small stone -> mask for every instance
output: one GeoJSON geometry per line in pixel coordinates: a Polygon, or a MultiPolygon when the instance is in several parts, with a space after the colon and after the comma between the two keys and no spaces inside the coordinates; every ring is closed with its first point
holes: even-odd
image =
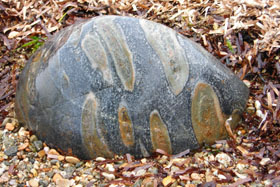
{"type": "Polygon", "coordinates": [[[39,180],[39,184],[44,187],[47,187],[49,184],[47,180],[39,180]]]}
{"type": "Polygon", "coordinates": [[[18,146],[18,151],[20,151],[26,149],[29,145],[29,143],[27,142],[25,143],[24,143],[18,146]]]}
{"type": "Polygon", "coordinates": [[[30,151],[35,153],[36,152],[37,152],[36,148],[33,143],[28,145],[30,146],[29,147],[30,151]]]}
{"type": "Polygon", "coordinates": [[[122,174],[123,176],[128,177],[134,176],[134,174],[130,171],[126,171],[122,172],[122,174]]]}
{"type": "Polygon", "coordinates": [[[59,161],[55,159],[54,159],[49,162],[53,165],[57,165],[58,162],[59,164],[59,161]]]}
{"type": "Polygon", "coordinates": [[[66,172],[65,176],[63,177],[67,179],[71,178],[75,170],[75,168],[70,166],[71,167],[66,167],[64,171],[66,172]]]}
{"type": "Polygon", "coordinates": [[[221,180],[227,179],[224,175],[220,174],[219,173],[217,177],[221,180]]]}
{"type": "Polygon", "coordinates": [[[77,158],[72,156],[67,156],[66,155],[65,160],[70,163],[75,164],[79,163],[81,161],[77,158]]]}
{"type": "Polygon", "coordinates": [[[33,168],[29,171],[33,174],[34,178],[35,177],[38,175],[37,170],[33,168]]]}
{"type": "Polygon", "coordinates": [[[167,186],[172,183],[176,181],[174,180],[176,179],[172,178],[172,176],[169,176],[165,177],[162,181],[163,185],[166,186],[167,186]]]}
{"type": "Polygon", "coordinates": [[[9,185],[13,186],[17,186],[17,180],[13,179],[9,181],[9,185]]]}
{"type": "Polygon", "coordinates": [[[57,179],[55,183],[56,183],[56,187],[70,187],[71,185],[71,181],[67,179],[57,179]]]}
{"type": "Polygon", "coordinates": [[[115,170],[114,166],[111,164],[106,164],[106,167],[107,171],[114,172],[115,170]]]}
{"type": "Polygon", "coordinates": [[[6,170],[7,168],[8,167],[4,165],[3,167],[1,164],[0,171],[0,175],[2,175],[6,170]]]}
{"type": "Polygon", "coordinates": [[[10,147],[4,151],[5,155],[10,156],[15,156],[17,152],[18,151],[17,146],[12,146],[10,147]]]}
{"type": "Polygon", "coordinates": [[[64,156],[60,155],[56,158],[60,161],[62,161],[66,158],[64,156]]]}
{"type": "Polygon", "coordinates": [[[181,169],[176,166],[172,166],[171,169],[171,174],[175,173],[177,171],[181,169]]]}
{"type": "Polygon", "coordinates": [[[167,162],[168,161],[168,157],[164,155],[160,158],[159,163],[163,164],[167,162]]]}
{"type": "Polygon", "coordinates": [[[110,180],[114,180],[115,179],[115,175],[114,174],[110,174],[105,172],[102,172],[102,177],[103,175],[106,179],[110,180]]]}
{"type": "Polygon", "coordinates": [[[74,166],[77,168],[81,167],[81,166],[85,163],[81,161],[81,162],[78,163],[74,166]]]}
{"type": "MultiPolygon", "coordinates": [[[[50,172],[46,172],[46,175],[50,178],[52,178],[54,176],[54,172],[52,171],[48,171],[50,172]]],[[[56,177],[57,177],[57,176],[56,175],[56,177]]]]}
{"type": "Polygon", "coordinates": [[[195,180],[201,180],[201,178],[199,174],[197,173],[192,173],[191,176],[192,179],[195,180]]]}
{"type": "Polygon", "coordinates": [[[11,31],[8,35],[9,40],[10,39],[14,38],[18,36],[20,32],[15,31],[11,31]]]}
{"type": "Polygon", "coordinates": [[[32,135],[30,138],[30,142],[34,143],[32,142],[37,141],[38,141],[38,137],[37,139],[36,135],[32,135]]]}
{"type": "Polygon", "coordinates": [[[260,162],[260,163],[262,166],[266,165],[270,162],[270,158],[263,158],[260,162]]]}
{"type": "Polygon", "coordinates": [[[37,153],[39,157],[39,158],[43,158],[46,154],[44,150],[42,150],[37,153]]]}
{"type": "Polygon", "coordinates": [[[15,129],[15,125],[12,123],[7,123],[5,127],[5,129],[10,130],[8,131],[13,131],[15,129]]]}
{"type": "Polygon", "coordinates": [[[19,136],[26,136],[28,132],[28,131],[25,130],[24,127],[23,128],[22,126],[18,132],[19,136]]]}
{"type": "Polygon", "coordinates": [[[39,186],[39,182],[35,179],[32,179],[28,181],[28,184],[32,187],[38,187],[39,186]]]}
{"type": "Polygon", "coordinates": [[[34,141],[33,143],[37,151],[37,152],[41,150],[43,148],[43,144],[42,141],[38,140],[39,141],[34,141]]]}
{"type": "Polygon", "coordinates": [[[225,166],[223,167],[227,167],[231,165],[231,157],[224,153],[218,153],[215,158],[216,160],[217,161],[223,165],[225,166]]]}
{"type": "Polygon", "coordinates": [[[62,179],[63,179],[61,175],[57,173],[55,175],[54,173],[52,180],[56,183],[57,180],[62,179]]]}
{"type": "Polygon", "coordinates": [[[246,165],[241,163],[239,163],[236,165],[236,169],[240,172],[244,171],[244,170],[246,167],[246,165]]]}
{"type": "Polygon", "coordinates": [[[48,154],[53,155],[61,155],[54,149],[50,149],[48,152],[48,154]]]}
{"type": "Polygon", "coordinates": [[[0,183],[8,182],[10,178],[8,172],[6,172],[3,174],[2,175],[0,178],[0,183]]]}
{"type": "Polygon", "coordinates": [[[50,150],[50,148],[46,146],[45,148],[44,146],[44,150],[46,154],[47,152],[47,155],[50,150]]]}
{"type": "Polygon", "coordinates": [[[99,161],[105,161],[106,159],[102,157],[97,157],[96,160],[97,161],[101,162],[99,161]]]}
{"type": "Polygon", "coordinates": [[[147,159],[146,158],[142,158],[144,159],[141,159],[141,163],[146,164],[147,163],[147,159]]]}
{"type": "Polygon", "coordinates": [[[8,149],[10,147],[15,145],[16,143],[17,142],[13,139],[7,136],[3,136],[3,143],[6,149],[8,149]]]}

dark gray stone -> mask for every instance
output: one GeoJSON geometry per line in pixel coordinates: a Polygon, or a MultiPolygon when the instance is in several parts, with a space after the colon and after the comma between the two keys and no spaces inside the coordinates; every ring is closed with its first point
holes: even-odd
{"type": "Polygon", "coordinates": [[[43,148],[43,144],[42,141],[38,140],[39,141],[34,141],[33,143],[35,147],[37,152],[39,151],[43,148]]]}
{"type": "Polygon", "coordinates": [[[68,179],[72,177],[74,170],[75,172],[75,167],[73,167],[69,166],[71,167],[67,167],[63,170],[67,173],[66,174],[65,176],[62,176],[67,179],[68,179]]]}
{"type": "Polygon", "coordinates": [[[94,158],[98,156],[111,157],[115,154],[122,154],[129,153],[137,157],[148,156],[157,149],[161,149],[170,154],[176,154],[187,149],[195,149],[204,143],[211,144],[216,140],[225,138],[227,134],[224,125],[225,119],[232,117],[231,123],[232,127],[236,125],[245,106],[248,96],[248,88],[227,68],[200,46],[166,26],[145,20],[128,17],[103,16],[91,19],[86,22],[75,24],[57,34],[47,42],[29,61],[21,74],[16,95],[16,111],[19,121],[25,125],[50,146],[56,147],[65,152],[70,152],[83,159],[94,158]]]}
{"type": "Polygon", "coordinates": [[[3,139],[3,143],[6,148],[13,146],[16,142],[15,139],[8,137],[8,135],[6,134],[4,134],[3,139]]]}
{"type": "Polygon", "coordinates": [[[7,148],[4,152],[5,155],[10,156],[15,156],[17,152],[18,151],[17,146],[11,146],[7,148]]]}

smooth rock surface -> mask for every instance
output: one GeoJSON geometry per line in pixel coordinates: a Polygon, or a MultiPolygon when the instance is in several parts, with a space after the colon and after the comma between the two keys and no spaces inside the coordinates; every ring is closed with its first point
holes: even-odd
{"type": "Polygon", "coordinates": [[[170,154],[176,154],[187,149],[197,149],[202,143],[212,144],[215,140],[225,138],[227,134],[224,125],[225,120],[232,116],[231,127],[236,125],[245,106],[248,96],[248,88],[227,68],[200,46],[166,26],[145,20],[127,17],[107,16],[92,18],[89,21],[72,25],[54,36],[32,57],[24,69],[19,81],[16,97],[16,111],[19,121],[24,124],[42,140],[46,142],[49,146],[56,147],[65,152],[73,154],[83,159],[87,159],[99,157],[111,157],[115,154],[122,154],[129,153],[137,157],[149,156],[157,149],[161,149],[170,154]]]}

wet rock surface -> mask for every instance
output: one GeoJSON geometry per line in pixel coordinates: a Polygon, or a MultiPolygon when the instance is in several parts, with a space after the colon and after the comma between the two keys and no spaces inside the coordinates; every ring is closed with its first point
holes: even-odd
{"type": "MultiPolygon", "coordinates": [[[[170,154],[176,154],[185,150],[198,148],[203,143],[213,144],[215,140],[225,138],[227,134],[224,125],[225,120],[230,118],[232,127],[236,125],[247,101],[248,89],[233,73],[197,44],[179,34],[167,27],[150,21],[127,17],[106,16],[95,18],[85,23],[80,23],[72,26],[59,33],[31,58],[20,77],[16,99],[16,110],[19,120],[35,133],[42,140],[47,142],[51,146],[84,159],[100,157],[113,157],[114,153],[121,154],[129,153],[137,157],[149,156],[159,148],[170,154]]],[[[42,147],[36,140],[32,141],[34,151],[39,151],[42,147]]],[[[57,155],[49,154],[51,158],[59,159],[57,155]]]]}

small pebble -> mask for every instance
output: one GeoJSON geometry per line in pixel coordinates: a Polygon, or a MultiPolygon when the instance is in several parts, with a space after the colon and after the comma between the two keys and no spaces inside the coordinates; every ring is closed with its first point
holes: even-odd
{"type": "Polygon", "coordinates": [[[99,161],[105,161],[106,159],[102,157],[97,157],[96,160],[97,161],[101,162],[99,161]]]}
{"type": "Polygon", "coordinates": [[[56,187],[70,187],[71,185],[71,181],[67,179],[57,179],[55,183],[56,183],[56,187]]]}
{"type": "Polygon", "coordinates": [[[77,168],[81,167],[84,163],[85,162],[80,161],[82,162],[78,162],[75,166],[77,168]]]}
{"type": "Polygon", "coordinates": [[[45,154],[46,152],[47,154],[50,150],[49,147],[44,147],[45,154]]]}
{"type": "Polygon", "coordinates": [[[71,178],[75,170],[75,168],[70,166],[70,167],[65,168],[65,170],[63,170],[67,173],[64,175],[64,178],[68,179],[71,178]]]}
{"type": "Polygon", "coordinates": [[[115,170],[114,166],[111,164],[106,164],[106,169],[111,172],[114,172],[115,170]]]}
{"type": "Polygon", "coordinates": [[[58,154],[57,158],[59,161],[63,161],[65,158],[65,156],[59,155],[58,154]]]}
{"type": "Polygon", "coordinates": [[[5,127],[5,129],[7,129],[9,131],[13,131],[15,129],[15,125],[12,123],[7,123],[5,127]]]}
{"type": "Polygon", "coordinates": [[[31,144],[29,144],[29,148],[32,152],[36,153],[34,152],[37,152],[36,148],[33,143],[31,144]]]}
{"type": "Polygon", "coordinates": [[[18,146],[18,151],[20,151],[26,149],[29,145],[29,143],[25,142],[27,143],[24,143],[18,146]]]}
{"type": "Polygon", "coordinates": [[[29,132],[25,130],[24,127],[21,127],[19,131],[18,132],[19,136],[26,136],[28,133],[29,132]]]}
{"type": "Polygon", "coordinates": [[[44,150],[42,150],[37,153],[40,158],[43,158],[46,154],[44,150]]]}
{"type": "Polygon", "coordinates": [[[32,173],[35,178],[38,174],[36,170],[37,169],[32,168],[31,170],[31,174],[32,173]]]}
{"type": "Polygon", "coordinates": [[[264,166],[265,165],[266,165],[270,162],[270,158],[263,158],[260,162],[260,164],[264,166]]]}
{"type": "Polygon", "coordinates": [[[167,186],[172,183],[176,181],[174,180],[176,179],[172,178],[172,176],[168,176],[166,177],[162,180],[162,184],[165,186],[167,186]]]}
{"type": "Polygon", "coordinates": [[[231,157],[224,153],[218,153],[215,158],[216,160],[217,161],[223,165],[225,166],[223,167],[227,167],[226,168],[230,166],[231,164],[231,157]]]}
{"type": "Polygon", "coordinates": [[[54,149],[50,149],[47,153],[47,154],[54,155],[61,155],[54,149]]]}
{"type": "Polygon", "coordinates": [[[61,175],[57,173],[53,175],[53,178],[52,178],[55,183],[57,183],[55,182],[59,179],[63,179],[61,175]]]}
{"type": "Polygon", "coordinates": [[[35,147],[37,152],[39,151],[43,148],[43,144],[42,141],[38,140],[39,141],[34,141],[33,143],[35,147]]]}
{"type": "Polygon", "coordinates": [[[32,179],[28,181],[28,184],[32,187],[38,187],[39,186],[39,182],[35,179],[32,179]]]}
{"type": "Polygon", "coordinates": [[[12,146],[8,148],[4,151],[5,155],[10,156],[15,156],[18,150],[17,146],[12,146]]]}
{"type": "Polygon", "coordinates": [[[218,174],[218,178],[221,180],[225,179],[227,178],[223,175],[222,174],[218,174]]]}
{"type": "Polygon", "coordinates": [[[67,156],[66,155],[65,160],[70,163],[75,164],[79,163],[81,161],[77,158],[72,156],[67,156]]]}
{"type": "Polygon", "coordinates": [[[192,179],[195,180],[201,180],[201,178],[199,174],[197,173],[192,173],[191,176],[192,179]]]}
{"type": "Polygon", "coordinates": [[[114,174],[110,174],[105,172],[102,172],[102,177],[103,175],[106,179],[110,180],[114,180],[115,179],[115,175],[114,174]]]}
{"type": "Polygon", "coordinates": [[[8,182],[10,178],[8,172],[5,172],[5,173],[1,175],[0,180],[0,184],[6,182],[8,182]]]}
{"type": "Polygon", "coordinates": [[[47,187],[49,184],[50,183],[46,180],[39,180],[39,184],[44,187],[47,187]]]}

